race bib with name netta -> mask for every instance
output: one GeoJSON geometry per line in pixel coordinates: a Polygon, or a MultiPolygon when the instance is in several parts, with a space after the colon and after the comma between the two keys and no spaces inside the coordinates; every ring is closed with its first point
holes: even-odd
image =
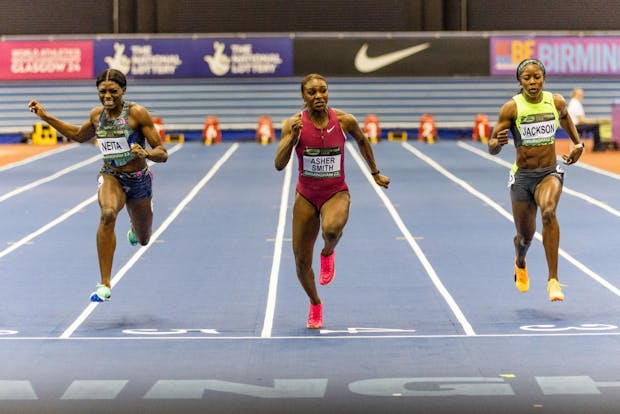
{"type": "Polygon", "coordinates": [[[97,138],[97,142],[104,159],[107,160],[125,161],[125,162],[133,157],[130,146],[126,137],[122,137],[106,138],[97,138]]]}
{"type": "Polygon", "coordinates": [[[118,137],[116,138],[98,138],[97,140],[101,151],[104,155],[111,154],[117,154],[125,152],[130,151],[129,143],[125,137],[118,137]]]}
{"type": "Polygon", "coordinates": [[[305,148],[303,155],[303,168],[302,175],[304,176],[318,178],[324,178],[341,177],[341,151],[340,147],[325,148],[305,148]]]}

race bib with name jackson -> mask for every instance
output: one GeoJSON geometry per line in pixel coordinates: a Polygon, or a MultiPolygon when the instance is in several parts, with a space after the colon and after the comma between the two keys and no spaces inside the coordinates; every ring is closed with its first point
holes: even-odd
{"type": "Polygon", "coordinates": [[[551,113],[544,113],[546,114],[527,115],[522,117],[520,121],[520,132],[522,141],[522,145],[527,146],[547,145],[554,142],[556,129],[556,121],[554,115],[551,113]]]}
{"type": "Polygon", "coordinates": [[[340,147],[332,147],[330,148],[305,148],[303,155],[303,168],[302,175],[304,176],[318,178],[324,178],[341,177],[341,151],[340,147]]]}

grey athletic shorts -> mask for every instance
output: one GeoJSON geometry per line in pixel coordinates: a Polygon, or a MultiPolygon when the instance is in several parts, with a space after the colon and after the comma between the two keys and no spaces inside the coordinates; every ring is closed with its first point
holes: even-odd
{"type": "Polygon", "coordinates": [[[537,186],[547,175],[552,175],[558,178],[563,185],[564,172],[558,165],[540,169],[530,169],[512,168],[510,175],[508,185],[510,189],[510,193],[512,201],[529,201],[534,199],[534,194],[537,186]]]}

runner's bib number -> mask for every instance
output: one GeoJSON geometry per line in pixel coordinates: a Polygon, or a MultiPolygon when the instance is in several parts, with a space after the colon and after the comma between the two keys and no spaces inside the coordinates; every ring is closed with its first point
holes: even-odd
{"type": "Polygon", "coordinates": [[[125,165],[129,161],[133,159],[134,155],[131,151],[130,146],[126,137],[116,137],[114,138],[97,138],[98,145],[100,150],[103,155],[103,159],[107,161],[114,161],[114,165],[119,166],[125,165]]]}
{"type": "Polygon", "coordinates": [[[307,148],[304,150],[303,161],[303,170],[302,174],[307,177],[324,178],[341,177],[341,152],[339,147],[334,147],[332,148],[307,148]]]}
{"type": "Polygon", "coordinates": [[[100,150],[104,156],[109,155],[113,155],[125,153],[130,151],[130,147],[126,137],[118,137],[116,138],[99,138],[97,139],[100,150]]]}
{"type": "Polygon", "coordinates": [[[522,142],[523,146],[532,146],[550,144],[554,142],[556,129],[555,120],[551,119],[540,122],[522,123],[520,127],[522,142]]]}

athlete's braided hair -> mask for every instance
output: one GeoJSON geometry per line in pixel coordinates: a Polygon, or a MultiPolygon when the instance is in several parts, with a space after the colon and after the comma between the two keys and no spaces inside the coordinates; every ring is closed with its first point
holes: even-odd
{"type": "Polygon", "coordinates": [[[108,69],[99,74],[96,80],[96,86],[105,81],[112,81],[117,83],[121,88],[125,88],[127,83],[125,75],[121,71],[114,69],[108,69]]]}

